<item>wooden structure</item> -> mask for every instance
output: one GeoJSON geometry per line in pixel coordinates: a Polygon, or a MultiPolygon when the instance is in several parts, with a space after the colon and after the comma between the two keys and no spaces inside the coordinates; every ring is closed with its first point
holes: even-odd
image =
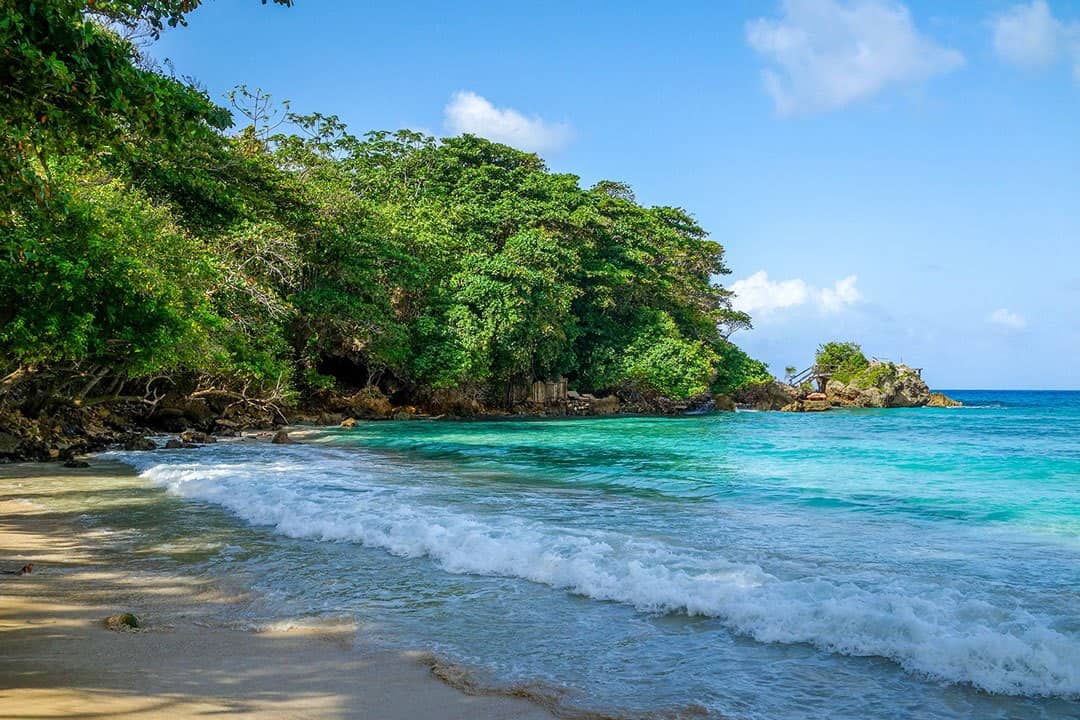
{"type": "Polygon", "coordinates": [[[799,387],[807,383],[815,383],[819,392],[826,392],[827,383],[834,373],[834,368],[814,365],[790,377],[789,384],[795,387],[799,387]]]}
{"type": "Polygon", "coordinates": [[[531,385],[530,401],[537,404],[541,404],[565,402],[567,399],[567,377],[562,377],[555,381],[536,381],[531,385]]]}

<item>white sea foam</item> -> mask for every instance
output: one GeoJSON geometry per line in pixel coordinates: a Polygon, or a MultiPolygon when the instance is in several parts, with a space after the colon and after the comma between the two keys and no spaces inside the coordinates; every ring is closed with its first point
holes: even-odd
{"type": "Polygon", "coordinates": [[[481,511],[468,501],[445,502],[443,484],[418,485],[401,482],[349,459],[326,454],[305,458],[306,449],[292,448],[290,452],[243,462],[200,451],[197,463],[187,456],[136,455],[124,456],[139,465],[145,477],[178,495],[220,504],[247,521],[295,538],[362,543],[403,557],[428,557],[448,572],[517,577],[593,598],[627,603],[645,612],[682,612],[719,618],[733,631],[766,643],[807,643],[839,654],[888,657],[912,672],[951,682],[969,683],[992,693],[1080,697],[1080,636],[1061,629],[1062,619],[1035,613],[992,595],[968,596],[963,587],[948,587],[933,580],[865,572],[847,577],[818,576],[811,570],[780,578],[753,564],[729,562],[716,554],[680,547],[618,529],[584,529],[507,511],[481,511]]]}

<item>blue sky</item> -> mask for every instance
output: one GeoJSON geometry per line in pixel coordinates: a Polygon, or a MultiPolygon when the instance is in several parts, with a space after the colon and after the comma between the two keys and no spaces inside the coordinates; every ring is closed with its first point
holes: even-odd
{"type": "Polygon", "coordinates": [[[807,366],[819,341],[857,339],[868,353],[924,367],[928,382],[939,388],[1080,388],[1080,0],[952,2],[877,0],[783,0],[664,3],[346,2],[298,0],[295,8],[262,7],[256,0],[211,0],[190,17],[190,27],[169,31],[151,51],[220,97],[235,83],[261,87],[299,110],[338,114],[353,130],[414,128],[440,135],[468,131],[542,153],[552,170],[577,174],[585,185],[604,178],[629,182],[642,203],[684,206],[725,246],[739,303],[753,314],[756,327],[733,338],[781,375],[785,365],[807,366]]]}

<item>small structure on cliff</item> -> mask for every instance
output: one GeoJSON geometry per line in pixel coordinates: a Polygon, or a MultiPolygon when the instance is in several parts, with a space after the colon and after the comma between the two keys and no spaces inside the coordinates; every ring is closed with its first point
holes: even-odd
{"type": "Polygon", "coordinates": [[[818,392],[825,393],[828,381],[832,378],[836,368],[815,364],[789,378],[789,384],[797,388],[809,383],[816,385],[818,392]]]}
{"type": "Polygon", "coordinates": [[[774,382],[740,389],[734,399],[741,406],[761,410],[779,410],[791,412],[806,412],[823,411],[835,408],[954,407],[962,404],[939,393],[932,393],[922,377],[922,369],[875,358],[867,360],[854,343],[828,343],[818,350],[818,362],[806,369],[789,377],[789,383],[774,382]],[[823,357],[834,362],[821,362],[823,357]]]}

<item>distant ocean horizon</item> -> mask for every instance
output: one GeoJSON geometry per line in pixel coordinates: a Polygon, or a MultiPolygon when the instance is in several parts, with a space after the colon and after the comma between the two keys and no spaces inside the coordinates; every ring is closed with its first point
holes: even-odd
{"type": "MultiPolygon", "coordinates": [[[[335,616],[358,621],[362,637],[387,646],[428,650],[469,668],[494,686],[551,687],[564,705],[635,716],[688,711],[724,718],[1077,718],[1080,706],[1080,390],[946,390],[966,407],[951,409],[844,410],[817,414],[746,412],[687,417],[361,423],[352,429],[312,429],[297,446],[225,441],[195,450],[113,453],[177,499],[184,531],[211,539],[190,559],[192,572],[244,577],[260,592],[231,619],[256,624],[335,616]]],[[[161,544],[170,522],[148,515],[128,530],[161,544]]]]}
{"type": "Polygon", "coordinates": [[[980,393],[1005,392],[1012,393],[1080,393],[1080,389],[1030,388],[1023,389],[1011,388],[952,388],[936,389],[933,390],[937,392],[980,393]]]}

